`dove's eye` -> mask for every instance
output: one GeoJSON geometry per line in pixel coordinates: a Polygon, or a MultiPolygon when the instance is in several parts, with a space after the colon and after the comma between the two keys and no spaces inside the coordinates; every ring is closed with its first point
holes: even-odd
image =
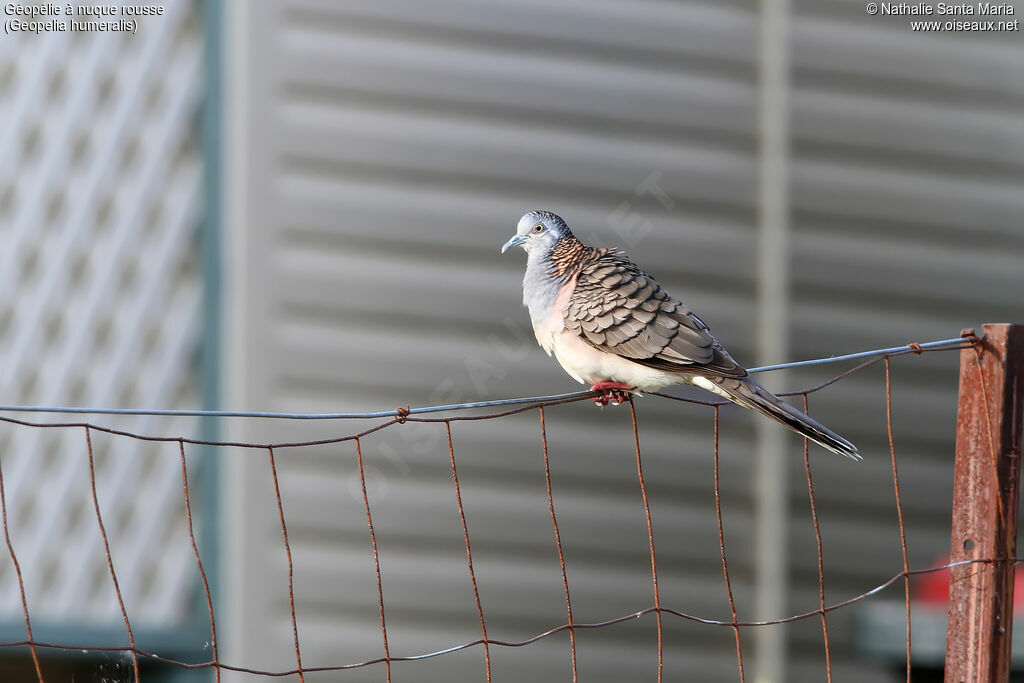
{"type": "Polygon", "coordinates": [[[540,233],[544,231],[545,227],[543,224],[538,224],[534,226],[533,231],[535,233],[540,233]]]}

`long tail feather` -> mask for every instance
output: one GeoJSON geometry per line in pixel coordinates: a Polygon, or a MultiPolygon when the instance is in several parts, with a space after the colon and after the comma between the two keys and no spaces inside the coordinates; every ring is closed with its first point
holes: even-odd
{"type": "Polygon", "coordinates": [[[801,411],[777,397],[751,377],[731,378],[715,382],[720,393],[739,405],[756,411],[782,424],[801,435],[806,437],[832,452],[858,461],[863,460],[856,447],[849,441],[841,437],[801,411]]]}

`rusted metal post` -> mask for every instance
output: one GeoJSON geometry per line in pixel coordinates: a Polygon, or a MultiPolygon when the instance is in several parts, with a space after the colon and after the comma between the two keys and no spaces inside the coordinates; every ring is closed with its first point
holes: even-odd
{"type": "Polygon", "coordinates": [[[951,551],[951,561],[984,560],[952,568],[946,644],[945,683],[1002,682],[1008,681],[1012,638],[1014,562],[1005,560],[1015,555],[1024,397],[1024,325],[986,324],[980,345],[961,350],[951,551]]]}

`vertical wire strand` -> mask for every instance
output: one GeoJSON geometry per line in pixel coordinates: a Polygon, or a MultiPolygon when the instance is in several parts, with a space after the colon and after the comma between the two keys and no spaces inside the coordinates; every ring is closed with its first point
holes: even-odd
{"type": "Polygon", "coordinates": [[[134,676],[136,683],[140,683],[139,659],[134,637],[124,601],[114,567],[110,550],[109,541],[101,515],[96,484],[93,447],[91,440],[91,429],[85,425],[85,432],[88,456],[88,462],[91,493],[98,525],[103,541],[108,568],[110,573],[123,619],[127,632],[132,655],[134,676]]]}
{"type": "MultiPolygon", "coordinates": [[[[811,514],[816,540],[818,578],[819,588],[819,610],[821,621],[825,653],[826,674],[828,683],[832,683],[832,676],[830,646],[830,640],[827,621],[822,539],[816,506],[809,454],[809,438],[803,437],[803,456],[808,487],[808,491],[811,514]]],[[[808,394],[805,390],[803,394],[803,407],[805,414],[809,412],[809,405],[808,394]]]]}
{"type": "Polygon", "coordinates": [[[546,432],[545,413],[542,405],[539,410],[546,487],[550,513],[552,521],[557,552],[559,559],[567,608],[572,674],[572,679],[574,683],[578,680],[577,661],[574,620],[564,554],[553,501],[548,445],[546,432]]]}
{"type": "Polygon", "coordinates": [[[212,597],[207,575],[201,558],[195,536],[190,500],[190,494],[184,445],[184,440],[178,439],[182,476],[183,494],[188,532],[194,555],[202,582],[209,614],[213,660],[216,683],[221,681],[221,672],[219,658],[219,654],[212,597]]]}
{"type": "Polygon", "coordinates": [[[385,658],[386,674],[386,682],[391,683],[391,661],[386,621],[378,547],[371,512],[365,477],[365,473],[361,449],[361,440],[357,437],[355,441],[358,467],[362,494],[368,525],[376,576],[381,628],[385,658]]]}
{"type": "Polygon", "coordinates": [[[20,564],[16,556],[9,530],[8,521],[6,496],[2,468],[2,463],[0,463],[0,513],[5,541],[16,573],[24,616],[30,651],[39,683],[43,683],[43,676],[31,625],[24,582],[20,564]]]}
{"type": "Polygon", "coordinates": [[[299,678],[304,682],[304,672],[301,657],[294,594],[294,567],[283,507],[273,447],[267,447],[275,494],[288,566],[288,583],[289,605],[296,659],[299,678]]]}
{"type": "Polygon", "coordinates": [[[472,558],[470,538],[468,530],[457,472],[450,421],[445,420],[445,424],[450,456],[450,463],[456,496],[457,505],[464,537],[468,569],[470,576],[482,633],[485,659],[486,679],[490,683],[492,676],[490,650],[481,598],[480,597],[472,558]]]}
{"type": "Polygon", "coordinates": [[[890,365],[890,357],[885,355],[886,417],[888,439],[889,443],[895,496],[903,561],[904,586],[905,590],[906,652],[906,681],[910,683],[911,677],[911,621],[910,576],[906,537],[902,507],[898,472],[893,435],[892,420],[892,407],[890,365]]]}
{"type": "Polygon", "coordinates": [[[713,420],[714,430],[713,453],[714,479],[714,496],[723,573],[729,604],[736,648],[736,653],[740,682],[745,683],[745,675],[742,651],[740,630],[738,624],[737,612],[728,569],[727,558],[724,535],[724,527],[722,518],[720,494],[719,445],[719,414],[720,406],[716,404],[714,408],[714,416],[713,420]]]}
{"type": "Polygon", "coordinates": [[[643,471],[635,406],[631,396],[629,402],[631,412],[636,458],[637,471],[645,513],[649,540],[652,579],[657,626],[658,682],[661,683],[663,679],[663,628],[655,548],[652,519],[643,471]]]}

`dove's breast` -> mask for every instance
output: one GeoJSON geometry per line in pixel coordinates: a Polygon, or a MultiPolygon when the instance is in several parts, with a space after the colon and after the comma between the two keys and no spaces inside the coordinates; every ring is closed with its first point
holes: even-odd
{"type": "Polygon", "coordinates": [[[689,383],[689,376],[677,373],[670,373],[641,365],[621,356],[600,350],[585,341],[578,335],[563,329],[552,337],[551,351],[567,373],[579,382],[593,384],[604,381],[621,382],[645,391],[655,391],[666,386],[689,383]]]}
{"type": "Polygon", "coordinates": [[[535,306],[528,303],[535,335],[540,345],[548,355],[552,355],[556,337],[565,330],[564,312],[575,288],[575,278],[559,289],[552,301],[543,306],[535,306]]]}
{"type": "Polygon", "coordinates": [[[558,288],[542,287],[528,275],[524,283],[524,300],[529,309],[535,334],[539,344],[550,355],[554,355],[566,372],[579,382],[592,384],[603,381],[621,382],[645,391],[654,391],[666,386],[689,382],[685,375],[670,373],[643,366],[628,359],[596,348],[584,341],[581,337],[565,328],[564,316],[566,308],[575,289],[575,277],[558,288]]]}

